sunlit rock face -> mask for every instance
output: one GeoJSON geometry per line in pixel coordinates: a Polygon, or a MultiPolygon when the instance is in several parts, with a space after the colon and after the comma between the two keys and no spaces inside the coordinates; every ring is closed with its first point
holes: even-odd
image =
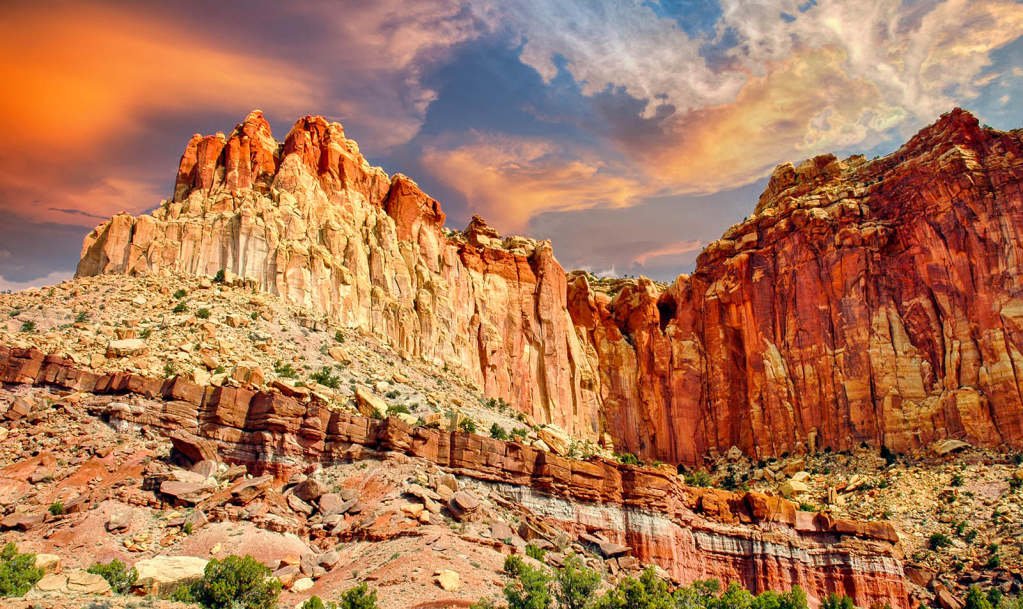
{"type": "Polygon", "coordinates": [[[180,162],[174,195],[149,216],[117,215],[87,236],[77,275],[108,273],[146,274],[172,271],[211,276],[222,270],[255,280],[257,287],[311,308],[343,325],[365,329],[391,344],[402,357],[418,358],[450,369],[493,396],[499,396],[540,422],[556,424],[578,436],[595,438],[599,425],[595,403],[582,404],[579,379],[589,376],[565,306],[565,273],[554,257],[549,243],[520,237],[502,238],[477,217],[464,233],[443,231],[445,217],[438,202],[425,195],[412,180],[402,175],[388,177],[382,169],[370,166],[340,125],[315,116],[299,119],[282,144],[274,140],[262,113],[255,110],[229,135],[193,136],[180,162]]]}
{"type": "Polygon", "coordinates": [[[811,446],[846,449],[864,442],[904,452],[950,436],[979,445],[1023,445],[1023,295],[1020,263],[1023,256],[1023,147],[1020,130],[1006,133],[980,127],[973,116],[958,109],[923,130],[892,155],[871,161],[856,156],[842,161],[827,155],[777,168],[752,217],[730,229],[700,254],[695,271],[663,289],[646,280],[630,281],[611,296],[593,290],[584,276],[569,276],[569,309],[598,379],[597,392],[607,427],[620,445],[642,456],[692,464],[736,446],[754,456],[775,455],[811,446]]]}
{"type": "Polygon", "coordinates": [[[879,159],[821,157],[778,167],[751,217],[705,248],[693,273],[665,286],[641,278],[600,287],[584,273],[564,274],[548,242],[501,236],[477,217],[463,233],[445,230],[442,209],[409,179],[370,166],[339,125],[314,116],[301,119],[280,144],[259,112],[254,112],[228,136],[193,137],[181,160],[174,195],[150,216],[117,215],[87,236],[77,274],[182,272],[211,276],[221,269],[254,280],[258,287],[320,312],[338,323],[367,330],[392,345],[402,357],[417,358],[448,368],[543,423],[555,423],[581,438],[609,434],[618,449],[649,459],[694,464],[736,446],[753,457],[816,448],[846,449],[865,442],[903,452],[951,436],[977,444],[1023,446],[1023,355],[1023,295],[1019,295],[1023,213],[1021,133],[982,129],[973,116],[958,109],[924,130],[892,155],[879,159]]]}

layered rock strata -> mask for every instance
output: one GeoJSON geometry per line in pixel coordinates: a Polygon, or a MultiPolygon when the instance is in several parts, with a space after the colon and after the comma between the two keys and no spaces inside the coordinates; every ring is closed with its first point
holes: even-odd
{"type": "Polygon", "coordinates": [[[630,547],[638,560],[659,565],[682,582],[711,577],[740,582],[754,592],[803,585],[814,604],[833,590],[850,595],[859,606],[890,603],[894,609],[908,608],[898,537],[889,523],[844,520],[797,510],[788,500],[752,492],[742,494],[683,486],[678,477],[661,471],[600,460],[570,460],[525,446],[466,433],[411,427],[395,419],[377,420],[327,409],[311,395],[301,399],[276,392],[230,387],[202,387],[181,378],[153,379],[126,373],[102,375],[76,368],[70,360],[38,351],[0,347],[0,382],[51,385],[68,390],[121,396],[98,411],[114,425],[142,427],[169,435],[175,444],[196,450],[195,459],[209,459],[214,450],[225,460],[246,465],[254,473],[270,472],[282,477],[312,462],[330,463],[394,451],[425,459],[460,475],[487,481],[529,509],[544,523],[581,536],[597,533],[630,547]]]}
{"type": "Polygon", "coordinates": [[[973,116],[958,109],[922,131],[892,155],[871,161],[858,156],[841,161],[830,155],[777,167],[753,215],[704,249],[691,276],[681,276],[663,291],[647,279],[628,283],[611,296],[594,291],[582,274],[570,279],[568,300],[573,319],[598,373],[601,412],[620,443],[641,455],[690,464],[734,446],[753,456],[777,455],[813,446],[847,449],[865,442],[903,453],[951,436],[982,446],[1023,446],[1023,276],[1023,143],[1021,130],[1005,133],[981,127],[973,116]]]}
{"type": "Polygon", "coordinates": [[[953,436],[981,446],[1023,446],[1023,329],[1019,263],[1023,213],[1021,133],[981,128],[970,114],[958,109],[926,128],[895,153],[880,159],[820,157],[777,168],[753,215],[702,251],[695,271],[665,287],[648,280],[621,280],[608,288],[582,272],[566,276],[548,244],[517,237],[502,239],[477,218],[464,233],[444,232],[441,207],[407,179],[369,166],[338,124],[306,116],[279,145],[257,111],[228,136],[194,137],[182,159],[174,195],[151,216],[117,215],[87,237],[77,274],[179,271],[210,276],[222,268],[253,280],[262,288],[385,338],[403,354],[454,368],[493,396],[501,397],[542,423],[554,423],[580,437],[609,433],[619,450],[674,463],[696,464],[736,446],[754,458],[816,447],[845,449],[864,442],[902,452],[953,436]]]}
{"type": "Polygon", "coordinates": [[[551,244],[517,236],[504,239],[477,217],[464,233],[444,233],[445,216],[438,202],[426,196],[412,180],[400,174],[389,177],[379,167],[371,167],[339,124],[308,116],[297,122],[282,144],[274,140],[262,113],[254,111],[229,135],[193,136],[180,162],[174,194],[151,215],[120,214],[96,228],[85,240],[77,276],[111,273],[143,274],[175,271],[208,277],[223,270],[346,326],[362,328],[391,343],[402,357],[415,357],[452,370],[494,396],[500,396],[539,421],[556,424],[578,436],[595,438],[600,427],[595,403],[580,404],[583,359],[566,308],[565,273],[553,256],[551,244]]]}

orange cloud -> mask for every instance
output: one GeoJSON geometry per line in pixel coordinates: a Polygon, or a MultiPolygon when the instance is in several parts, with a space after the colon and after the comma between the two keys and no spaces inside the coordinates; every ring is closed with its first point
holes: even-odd
{"type": "Polygon", "coordinates": [[[734,102],[691,113],[670,123],[661,142],[627,142],[627,148],[650,163],[650,172],[671,184],[675,192],[712,192],[749,183],[765,175],[781,160],[799,160],[820,153],[854,145],[870,148],[872,138],[898,124],[905,116],[904,111],[886,103],[877,87],[868,80],[849,78],[841,67],[846,58],[843,50],[833,49],[804,49],[792,58],[773,67],[765,76],[751,79],[742,89],[734,102]]]}
{"type": "MultiPolygon", "coordinates": [[[[104,217],[122,209],[137,211],[153,206],[159,198],[151,183],[120,178],[104,179],[102,161],[118,152],[108,149],[141,136],[145,117],[165,112],[226,112],[242,116],[254,107],[271,108],[290,117],[302,115],[317,105],[316,79],[287,64],[233,53],[176,26],[152,22],[126,12],[102,7],[59,3],[59,11],[39,4],[7,5],[0,15],[0,80],[5,83],[6,94],[0,97],[0,132],[6,140],[0,150],[0,187],[7,193],[18,193],[18,199],[43,201],[38,208],[9,210],[38,219],[70,220],[67,215],[46,210],[50,207],[73,208],[104,217]]],[[[164,167],[167,177],[175,168],[164,167]]],[[[79,223],[93,223],[82,216],[79,223]]]]}
{"type": "Polygon", "coordinates": [[[531,217],[543,212],[580,210],[598,206],[617,207],[629,206],[650,192],[642,180],[622,175],[602,161],[578,150],[568,150],[541,138],[496,135],[473,132],[470,142],[451,149],[425,148],[422,161],[425,168],[465,196],[470,209],[481,213],[501,231],[522,231],[531,217]]]}
{"type": "Polygon", "coordinates": [[[688,241],[678,241],[661,245],[656,248],[636,256],[633,260],[633,262],[644,267],[651,258],[657,258],[663,256],[676,256],[698,250],[705,244],[697,240],[690,240],[688,241]]]}

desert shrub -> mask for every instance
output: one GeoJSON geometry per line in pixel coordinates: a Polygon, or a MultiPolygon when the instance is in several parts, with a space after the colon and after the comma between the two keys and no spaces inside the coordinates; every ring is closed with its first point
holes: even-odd
{"type": "Polygon", "coordinates": [[[172,310],[173,313],[183,313],[187,311],[187,306],[183,300],[178,302],[172,310]]]}
{"type": "Polygon", "coordinates": [[[972,585],[969,590],[965,600],[965,609],[992,609],[992,603],[987,599],[978,586],[972,585]]]}
{"type": "Polygon", "coordinates": [[[509,436],[506,430],[496,422],[491,425],[490,431],[490,437],[494,439],[503,440],[507,440],[509,436]]]}
{"type": "Polygon", "coordinates": [[[466,418],[459,422],[458,426],[461,431],[468,433],[475,433],[477,429],[475,421],[469,418],[466,418]]]}
{"type": "Polygon", "coordinates": [[[65,507],[62,501],[59,499],[49,506],[48,510],[51,515],[58,516],[63,514],[65,507]]]}
{"type": "Polygon", "coordinates": [[[225,271],[222,269],[218,270],[213,279],[213,283],[225,283],[225,271]]]}
{"type": "Polygon", "coordinates": [[[943,533],[934,533],[929,537],[928,544],[930,549],[936,551],[943,547],[952,546],[952,539],[947,535],[943,533]]]}
{"type": "Polygon", "coordinates": [[[341,595],[337,604],[337,609],[377,609],[377,596],[375,590],[370,590],[366,583],[362,583],[357,586],[348,590],[341,595]]]}
{"type": "Polygon", "coordinates": [[[36,323],[33,321],[24,321],[21,327],[21,332],[31,333],[36,331],[36,323]]]}
{"type": "Polygon", "coordinates": [[[709,473],[703,470],[697,470],[690,474],[684,477],[685,484],[689,486],[706,487],[711,486],[712,482],[709,473]]]}
{"type": "Polygon", "coordinates": [[[589,603],[594,593],[600,584],[600,576],[594,571],[585,567],[581,559],[576,554],[571,554],[563,560],[563,565],[556,575],[557,585],[554,594],[561,609],[584,609],[589,603]]]}
{"type": "Polygon", "coordinates": [[[236,555],[231,555],[222,560],[213,559],[207,565],[202,579],[188,586],[191,599],[206,609],[275,609],[281,589],[280,581],[270,576],[270,569],[250,556],[241,557],[236,555]]]}
{"type": "Polygon", "coordinates": [[[114,592],[122,595],[128,593],[135,584],[138,577],[138,573],[134,567],[129,569],[124,563],[116,559],[105,565],[98,563],[91,565],[87,570],[88,573],[96,574],[102,577],[107,581],[114,592]]]}
{"type": "Polygon", "coordinates": [[[90,317],[89,313],[85,311],[80,311],[75,319],[75,323],[84,323],[88,321],[90,317]]]}
{"type": "Polygon", "coordinates": [[[173,298],[179,300],[184,299],[187,294],[185,290],[183,289],[179,289],[173,293],[173,298]]]}
{"type": "Polygon", "coordinates": [[[849,597],[845,595],[840,595],[836,593],[830,593],[820,604],[820,609],[856,609],[853,600],[849,597]]]}
{"type": "Polygon", "coordinates": [[[35,567],[35,553],[19,553],[15,544],[10,542],[0,550],[0,597],[20,597],[27,593],[44,575],[44,571],[35,567]]]}
{"type": "Polygon", "coordinates": [[[632,465],[641,465],[640,461],[636,455],[629,453],[622,453],[620,454],[616,454],[616,458],[623,464],[632,465]]]}
{"type": "Polygon", "coordinates": [[[341,343],[345,342],[345,339],[343,333],[339,330],[335,332],[334,339],[336,342],[341,343]]]}
{"type": "Polygon", "coordinates": [[[200,319],[209,319],[211,315],[210,309],[204,307],[196,310],[196,316],[200,319]]]}
{"type": "Polygon", "coordinates": [[[509,609],[550,609],[553,605],[553,598],[551,594],[551,578],[544,570],[535,569],[525,564],[518,556],[510,555],[505,559],[504,570],[513,576],[513,580],[506,585],[503,590],[509,609]]]}
{"type": "Polygon", "coordinates": [[[952,476],[950,481],[950,485],[954,487],[960,487],[964,484],[965,480],[964,476],[960,473],[957,473],[952,476]]]}
{"type": "Polygon", "coordinates": [[[546,554],[546,550],[533,544],[526,545],[525,551],[526,555],[538,561],[543,562],[544,558],[546,554]]]}
{"type": "Polygon", "coordinates": [[[292,366],[290,363],[283,363],[279,360],[274,363],[274,371],[279,376],[292,379],[297,378],[298,373],[292,366]]]}
{"type": "Polygon", "coordinates": [[[327,387],[335,389],[340,387],[340,377],[336,375],[331,375],[331,368],[328,366],[323,366],[320,370],[310,375],[311,380],[327,387]]]}

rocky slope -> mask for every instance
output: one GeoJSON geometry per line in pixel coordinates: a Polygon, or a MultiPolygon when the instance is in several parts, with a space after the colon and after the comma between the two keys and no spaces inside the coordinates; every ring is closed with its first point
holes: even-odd
{"type": "Polygon", "coordinates": [[[566,277],[547,243],[500,237],[477,218],[464,233],[444,231],[441,208],[407,179],[369,166],[338,124],[306,116],[279,145],[257,111],[228,136],[194,137],[182,159],[174,195],[151,216],[116,216],[87,237],[77,274],[182,272],[210,276],[223,269],[348,326],[363,328],[392,343],[401,355],[448,366],[490,395],[502,398],[540,422],[557,424],[578,437],[595,439],[609,433],[618,449],[674,463],[696,464],[736,447],[754,458],[825,446],[843,451],[864,442],[902,452],[951,437],[988,447],[1023,444],[1022,370],[1018,254],[1023,213],[1021,134],[981,128],[974,117],[958,109],[926,128],[892,155],[871,161],[827,155],[776,170],[752,217],[733,227],[699,256],[695,272],[664,287],[647,280],[624,281],[607,290],[579,272],[566,277]]]}
{"type": "MultiPolygon", "coordinates": [[[[118,505],[101,505],[101,513],[86,510],[111,496],[131,505],[156,508],[163,502],[195,509],[176,524],[164,524],[158,544],[150,532],[137,532],[123,543],[128,551],[145,553],[185,543],[178,528],[193,517],[199,526],[239,521],[260,529],[299,534],[312,545],[308,576],[316,575],[315,565],[327,566],[315,579],[325,578],[342,558],[333,548],[338,541],[384,541],[429,534],[449,519],[470,524],[487,518],[495,548],[522,551],[528,541],[561,549],[573,545],[600,558],[594,564],[613,578],[635,571],[641,564],[654,564],[678,582],[711,577],[738,582],[753,592],[802,585],[815,604],[830,592],[848,594],[861,606],[889,603],[896,609],[909,607],[897,532],[889,523],[855,521],[799,510],[795,504],[775,496],[686,487],[674,473],[597,459],[571,460],[514,442],[411,426],[395,418],[376,420],[329,408],[316,395],[284,387],[261,391],[249,386],[200,386],[182,378],[156,379],[128,373],[100,374],[78,368],[69,359],[35,350],[0,348],[0,383],[53,388],[55,408],[76,420],[73,426],[39,394],[0,401],[3,416],[22,442],[40,438],[39,428],[74,428],[79,442],[87,424],[104,431],[84,413],[102,418],[127,438],[169,436],[175,450],[171,459],[192,469],[175,471],[138,444],[106,451],[95,438],[89,445],[94,456],[75,455],[70,470],[57,454],[67,442],[45,441],[31,458],[22,458],[0,472],[1,503],[15,507],[0,528],[30,532],[50,527],[44,537],[84,544],[75,532],[84,519],[105,520],[108,532],[131,528],[131,515],[114,521],[118,505]],[[427,489],[415,484],[398,489],[423,505],[386,502],[371,510],[369,498],[386,490],[350,482],[337,495],[326,499],[329,478],[319,469],[350,461],[391,460],[385,472],[393,486],[403,455],[439,467],[448,477],[425,478],[427,489]],[[500,534],[494,516],[517,509],[519,525],[500,534]],[[46,517],[45,506],[59,499],[72,519],[46,517]],[[292,492],[274,492],[275,480],[291,480],[292,492]],[[222,460],[245,468],[218,466],[222,460]],[[245,477],[245,472],[276,474],[245,477]]],[[[304,566],[280,577],[305,573],[304,566]]]]}

